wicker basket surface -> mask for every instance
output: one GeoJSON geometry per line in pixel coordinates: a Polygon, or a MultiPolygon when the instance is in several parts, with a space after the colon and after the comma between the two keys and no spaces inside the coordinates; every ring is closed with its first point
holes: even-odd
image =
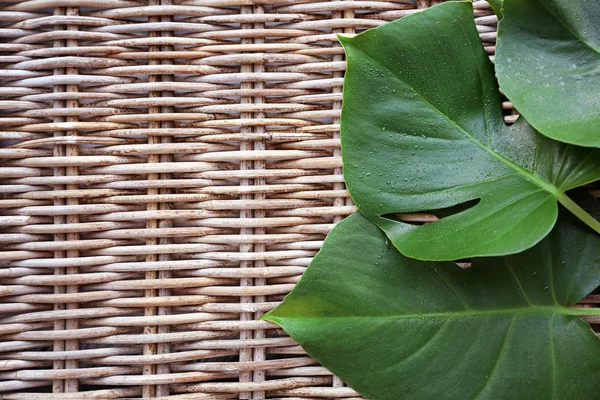
{"type": "MultiPolygon", "coordinates": [[[[335,34],[354,34],[437,3],[432,0],[347,1],[289,0],[1,0],[0,5],[1,66],[0,119],[0,399],[154,398],[169,399],[356,398],[361,397],[313,360],[276,325],[258,320],[291,290],[335,223],[355,210],[343,185],[339,144],[339,121],[345,61],[335,34]]],[[[493,55],[497,19],[485,1],[474,1],[477,26],[488,52],[493,55]]],[[[600,302],[596,295],[586,301],[600,302]]]]}

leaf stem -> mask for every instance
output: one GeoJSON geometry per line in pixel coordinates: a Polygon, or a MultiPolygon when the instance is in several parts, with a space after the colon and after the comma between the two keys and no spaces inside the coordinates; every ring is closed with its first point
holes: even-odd
{"type": "Polygon", "coordinates": [[[565,194],[561,193],[557,200],[566,208],[583,222],[595,231],[600,234],[600,222],[598,221],[576,203],[565,194]]]}
{"type": "Polygon", "coordinates": [[[595,316],[600,316],[600,308],[589,308],[577,307],[573,307],[568,309],[568,313],[566,314],[571,315],[582,316],[582,317],[586,316],[590,317],[595,316]]]}

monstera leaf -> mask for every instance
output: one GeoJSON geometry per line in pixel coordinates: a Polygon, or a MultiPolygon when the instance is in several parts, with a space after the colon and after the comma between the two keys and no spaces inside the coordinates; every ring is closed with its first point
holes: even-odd
{"type": "Polygon", "coordinates": [[[548,234],[557,219],[557,200],[600,233],[600,225],[565,195],[565,191],[600,178],[600,150],[573,146],[553,141],[539,134],[522,119],[509,128],[503,122],[501,101],[492,66],[480,42],[473,19],[471,2],[447,2],[350,38],[340,38],[348,57],[348,67],[345,79],[341,127],[345,179],[352,197],[361,212],[384,231],[396,247],[407,256],[428,260],[451,260],[474,256],[486,256],[516,253],[532,246],[548,234]],[[475,206],[427,225],[417,226],[401,222],[395,214],[447,208],[474,200],[478,202],[475,206]]]}
{"type": "Polygon", "coordinates": [[[490,5],[500,20],[503,16],[501,8],[502,6],[502,0],[487,0],[487,1],[490,5]]]}
{"type": "Polygon", "coordinates": [[[463,270],[452,263],[426,262],[403,257],[393,246],[389,246],[383,232],[357,212],[340,223],[332,232],[297,286],[281,305],[263,318],[279,324],[312,356],[368,399],[413,400],[435,399],[454,400],[478,399],[581,400],[597,400],[600,387],[600,341],[588,324],[576,315],[599,315],[599,309],[570,308],[600,283],[600,237],[576,222],[561,220],[547,239],[520,255],[475,260],[470,270],[463,270]]]}
{"type": "Polygon", "coordinates": [[[503,0],[504,19],[499,23],[496,59],[497,73],[500,85],[506,95],[533,126],[545,135],[564,142],[593,147],[600,147],[600,2],[596,0],[503,0]]]}

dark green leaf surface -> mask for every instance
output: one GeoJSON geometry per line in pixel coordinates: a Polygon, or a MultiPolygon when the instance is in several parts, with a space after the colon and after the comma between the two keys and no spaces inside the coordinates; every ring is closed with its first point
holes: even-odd
{"type": "Polygon", "coordinates": [[[351,196],[363,214],[385,231],[396,247],[407,256],[430,260],[450,260],[468,257],[511,254],[531,247],[549,232],[557,218],[557,199],[600,232],[600,224],[584,213],[565,196],[564,191],[598,179],[600,175],[600,150],[576,147],[553,141],[537,133],[522,119],[509,128],[503,123],[501,102],[492,66],[480,42],[473,20],[471,2],[447,2],[351,38],[341,38],[348,60],[341,125],[344,174],[351,196]],[[477,206],[425,226],[415,226],[397,221],[394,214],[445,208],[480,198],[477,206]]]}
{"type": "Polygon", "coordinates": [[[521,400],[597,400],[600,387],[600,341],[586,322],[573,315],[584,309],[568,309],[600,283],[600,237],[576,222],[561,220],[550,235],[538,245],[522,254],[499,258],[477,259],[467,272],[448,262],[440,263],[419,261],[402,256],[393,246],[389,246],[383,233],[357,212],[340,223],[332,232],[297,286],[278,308],[266,315],[265,319],[278,323],[315,358],[368,399],[413,400],[437,399],[444,400],[521,400]]]}
{"type": "Polygon", "coordinates": [[[503,5],[504,19],[499,23],[496,59],[497,73],[501,88],[507,96],[532,125],[545,135],[564,142],[593,147],[600,147],[600,2],[596,0],[505,0],[503,5]]]}

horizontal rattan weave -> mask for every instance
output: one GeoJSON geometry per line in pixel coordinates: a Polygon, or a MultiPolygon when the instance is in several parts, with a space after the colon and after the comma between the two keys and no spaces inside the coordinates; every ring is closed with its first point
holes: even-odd
{"type": "MultiPolygon", "coordinates": [[[[274,308],[296,283],[334,224],[355,210],[343,184],[339,143],[339,122],[345,61],[335,34],[354,34],[437,3],[429,0],[349,1],[285,0],[0,0],[0,143],[0,399],[160,398],[165,399],[361,398],[311,358],[276,325],[258,320],[263,313],[274,308]]],[[[485,1],[474,1],[476,23],[487,51],[493,55],[497,19],[485,1]]],[[[600,303],[598,294],[585,301],[600,303]]],[[[507,120],[514,120],[507,102],[507,120]]]]}

